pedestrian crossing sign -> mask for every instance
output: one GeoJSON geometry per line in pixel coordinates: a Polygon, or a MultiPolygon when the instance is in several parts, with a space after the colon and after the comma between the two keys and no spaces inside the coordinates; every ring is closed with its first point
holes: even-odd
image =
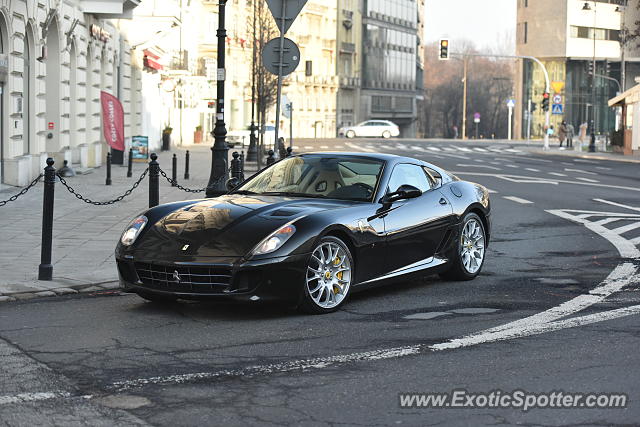
{"type": "Polygon", "coordinates": [[[557,115],[562,115],[563,113],[563,104],[553,104],[552,107],[552,114],[557,115]]]}

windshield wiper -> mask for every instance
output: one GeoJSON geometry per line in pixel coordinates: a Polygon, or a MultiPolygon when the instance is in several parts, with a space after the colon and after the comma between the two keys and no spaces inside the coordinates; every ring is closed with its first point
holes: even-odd
{"type": "Polygon", "coordinates": [[[260,194],[267,195],[278,195],[292,197],[318,198],[328,198],[328,197],[321,194],[312,194],[297,192],[266,192],[260,194]]]}
{"type": "Polygon", "coordinates": [[[237,190],[239,191],[234,191],[229,194],[249,195],[251,195],[260,194],[253,191],[247,190],[237,190]]]}

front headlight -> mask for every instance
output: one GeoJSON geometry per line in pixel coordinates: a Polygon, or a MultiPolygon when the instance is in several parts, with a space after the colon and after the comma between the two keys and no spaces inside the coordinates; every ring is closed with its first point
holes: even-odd
{"type": "Polygon", "coordinates": [[[125,230],[121,238],[121,243],[125,246],[129,246],[133,244],[143,229],[146,225],[148,221],[147,216],[141,215],[132,221],[125,230]]]}
{"type": "Polygon", "coordinates": [[[258,255],[267,254],[273,252],[281,247],[296,231],[296,227],[292,224],[288,224],[277,230],[261,242],[252,252],[253,255],[258,255]]]}

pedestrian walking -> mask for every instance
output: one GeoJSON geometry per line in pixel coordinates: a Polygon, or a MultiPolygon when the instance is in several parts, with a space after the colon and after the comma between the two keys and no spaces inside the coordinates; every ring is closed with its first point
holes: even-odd
{"type": "Polygon", "coordinates": [[[559,146],[562,147],[567,137],[567,126],[566,121],[563,120],[560,125],[558,129],[559,146]]]}
{"type": "Polygon", "coordinates": [[[567,136],[567,147],[572,149],[573,145],[573,138],[575,133],[575,129],[573,125],[570,122],[566,127],[567,133],[566,138],[567,136]]]}
{"type": "Polygon", "coordinates": [[[453,131],[453,138],[456,139],[458,138],[458,128],[455,124],[452,129],[453,131]]]}
{"type": "Polygon", "coordinates": [[[546,132],[550,140],[553,137],[555,132],[554,129],[553,125],[552,125],[547,128],[546,132]]]}

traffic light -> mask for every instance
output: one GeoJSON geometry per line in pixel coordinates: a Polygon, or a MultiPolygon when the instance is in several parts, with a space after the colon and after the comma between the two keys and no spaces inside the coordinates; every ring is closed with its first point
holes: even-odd
{"type": "Polygon", "coordinates": [[[441,39],[439,43],[439,60],[449,60],[450,56],[449,55],[449,40],[447,39],[441,39]]]}
{"type": "Polygon", "coordinates": [[[531,102],[531,110],[530,110],[532,113],[536,111],[537,107],[537,103],[533,102],[531,102]]]}
{"type": "Polygon", "coordinates": [[[542,110],[546,112],[547,111],[549,111],[549,100],[550,96],[548,92],[545,92],[543,95],[542,106],[542,110]]]}
{"type": "Polygon", "coordinates": [[[592,61],[588,61],[587,64],[587,73],[590,75],[592,75],[594,71],[593,64],[593,62],[592,61]]]}
{"type": "Polygon", "coordinates": [[[607,60],[605,60],[605,74],[608,75],[611,73],[611,63],[607,60]]]}

